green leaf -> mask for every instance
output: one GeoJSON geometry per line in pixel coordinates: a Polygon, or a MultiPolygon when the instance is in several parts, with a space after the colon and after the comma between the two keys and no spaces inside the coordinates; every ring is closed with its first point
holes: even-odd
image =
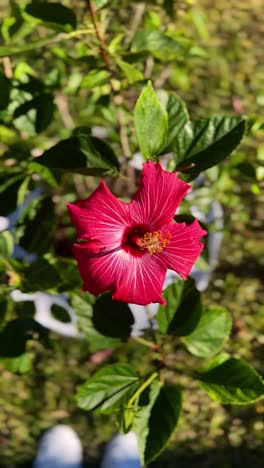
{"type": "Polygon", "coordinates": [[[198,357],[208,357],[220,351],[229,335],[232,327],[232,320],[230,314],[225,308],[218,306],[213,306],[206,310],[203,310],[199,323],[192,333],[184,338],[184,342],[189,352],[198,357]]]}
{"type": "Polygon", "coordinates": [[[97,86],[101,86],[109,82],[110,74],[108,71],[104,70],[93,69],[89,74],[85,76],[80,84],[81,88],[92,89],[97,86]]]}
{"type": "Polygon", "coordinates": [[[160,306],[157,314],[156,318],[158,325],[158,329],[161,333],[165,334],[167,333],[179,306],[181,301],[185,283],[181,280],[178,280],[173,283],[167,287],[163,293],[163,296],[167,303],[165,306],[160,306]]]}
{"type": "Polygon", "coordinates": [[[28,188],[29,185],[31,180],[31,176],[26,176],[22,182],[18,190],[17,197],[17,204],[18,206],[22,204],[25,198],[28,193],[29,189],[28,188]]]}
{"type": "Polygon", "coordinates": [[[199,173],[219,163],[229,155],[237,147],[244,135],[246,128],[246,122],[243,118],[236,116],[231,117],[214,117],[204,120],[193,121],[193,123],[187,122],[178,138],[175,139],[171,146],[176,158],[176,169],[179,171],[184,168],[184,172],[192,177],[196,177],[199,173]]]}
{"type": "Polygon", "coordinates": [[[33,200],[31,204],[29,204],[23,213],[23,216],[20,220],[16,231],[16,235],[20,245],[26,250],[31,253],[36,253],[42,256],[49,249],[50,245],[54,243],[54,235],[56,224],[56,219],[54,209],[54,204],[51,197],[45,197],[38,200],[33,200]]]}
{"type": "Polygon", "coordinates": [[[43,94],[36,96],[30,100],[26,101],[15,109],[14,114],[14,119],[15,119],[27,113],[32,109],[36,109],[35,126],[35,130],[37,134],[45,130],[51,122],[53,118],[55,107],[52,94],[44,93],[43,94]]]}
{"type": "Polygon", "coordinates": [[[102,334],[96,330],[93,321],[93,305],[95,298],[86,292],[81,295],[82,296],[76,294],[72,296],[71,301],[72,306],[76,312],[77,318],[78,327],[80,331],[84,334],[89,344],[89,346],[92,351],[96,351],[102,349],[109,349],[117,347],[122,345],[122,341],[118,338],[114,338],[108,337],[102,334]]]}
{"type": "Polygon", "coordinates": [[[144,76],[142,72],[129,63],[126,62],[120,59],[116,59],[116,62],[117,64],[131,83],[133,83],[137,81],[140,81],[144,79],[144,76]]]}
{"type": "Polygon", "coordinates": [[[76,16],[73,10],[65,6],[60,3],[51,3],[43,2],[37,3],[33,2],[25,6],[25,13],[26,11],[25,19],[27,19],[27,15],[33,17],[36,21],[44,26],[57,30],[61,30],[67,32],[71,31],[76,29],[76,16]]]}
{"type": "Polygon", "coordinates": [[[27,318],[24,319],[20,318],[21,319],[16,319],[9,322],[7,324],[0,334],[0,356],[13,358],[19,356],[25,352],[26,347],[26,343],[29,339],[33,339],[33,334],[37,332],[39,333],[43,332],[43,329],[38,323],[31,319],[27,318]]]}
{"type": "Polygon", "coordinates": [[[168,131],[168,114],[159,101],[150,81],[149,81],[147,85],[143,90],[137,101],[134,112],[134,116],[137,138],[140,149],[143,155],[147,159],[159,155],[166,144],[168,131]]]}
{"type": "Polygon", "coordinates": [[[9,80],[7,79],[3,73],[0,73],[0,110],[2,110],[6,109],[9,103],[10,98],[11,84],[9,80]]]}
{"type": "Polygon", "coordinates": [[[141,461],[144,465],[155,459],[162,451],[168,442],[177,425],[181,410],[181,393],[178,387],[174,385],[162,385],[158,382],[154,381],[149,388],[141,396],[139,402],[139,408],[136,414],[133,429],[136,433],[141,461]]]}
{"type": "Polygon", "coordinates": [[[168,99],[167,103],[166,108],[168,115],[168,137],[165,152],[170,152],[173,146],[173,142],[178,138],[186,123],[190,121],[189,115],[186,107],[183,101],[174,93],[170,92],[168,95],[168,99]]]}
{"type": "Polygon", "coordinates": [[[114,338],[119,338],[123,341],[125,341],[129,338],[134,320],[132,313],[126,303],[113,300],[111,293],[106,293],[108,294],[104,294],[97,299],[94,305],[93,318],[93,323],[96,330],[103,335],[114,338]]]}
{"type": "Polygon", "coordinates": [[[248,364],[244,360],[236,358],[225,358],[224,362],[220,363],[220,365],[216,365],[208,370],[199,375],[199,382],[201,386],[208,394],[212,399],[224,404],[247,404],[252,403],[264,396],[264,384],[260,375],[248,364]]]}
{"type": "Polygon", "coordinates": [[[51,148],[43,153],[43,155],[36,159],[36,163],[55,169],[59,169],[65,171],[75,172],[87,175],[117,175],[119,165],[115,154],[110,146],[102,140],[91,136],[89,129],[87,129],[82,127],[76,130],[73,137],[61,141],[51,148]]]}
{"type": "Polygon", "coordinates": [[[10,174],[8,178],[5,175],[0,178],[0,196],[1,216],[8,216],[12,211],[16,209],[17,201],[17,192],[21,183],[22,179],[24,179],[24,173],[19,171],[17,174],[14,170],[13,175],[10,174]]]}
{"type": "Polygon", "coordinates": [[[195,284],[193,280],[189,278],[188,281],[184,282],[182,280],[178,280],[166,288],[163,294],[167,301],[167,305],[159,308],[157,319],[159,330],[162,333],[167,333],[179,336],[185,336],[191,333],[197,325],[201,316],[201,300],[199,291],[195,288],[195,284]]]}
{"type": "Polygon", "coordinates": [[[36,110],[36,116],[35,127],[36,133],[40,133],[46,129],[50,124],[52,122],[55,110],[55,106],[53,98],[54,97],[50,94],[45,93],[37,97],[36,110]]]}
{"type": "Polygon", "coordinates": [[[139,384],[139,376],[132,366],[125,364],[113,364],[105,367],[97,372],[85,383],[78,388],[76,399],[79,407],[86,410],[93,410],[97,409],[102,413],[107,414],[119,410],[123,405],[135,391],[139,384]]]}
{"type": "Polygon", "coordinates": [[[14,240],[12,234],[8,231],[2,231],[4,232],[0,232],[0,257],[9,257],[12,255],[14,248],[14,240]]]}
{"type": "Polygon", "coordinates": [[[55,177],[52,172],[49,168],[39,164],[37,162],[33,161],[28,163],[28,168],[31,170],[42,178],[42,180],[49,184],[51,187],[56,188],[58,187],[58,183],[55,177]]]}
{"type": "Polygon", "coordinates": [[[25,269],[24,273],[23,290],[27,291],[31,291],[46,290],[56,288],[60,283],[60,277],[55,268],[50,264],[48,260],[43,257],[38,259],[28,267],[25,269]]]}
{"type": "Polygon", "coordinates": [[[169,60],[174,58],[178,58],[179,54],[182,53],[183,49],[182,45],[174,39],[168,36],[164,33],[156,30],[142,30],[138,31],[134,38],[132,43],[131,50],[133,53],[146,52],[151,52],[153,55],[162,60],[169,60]]]}
{"type": "Polygon", "coordinates": [[[75,288],[79,292],[81,289],[81,279],[77,265],[76,261],[73,259],[62,257],[55,257],[50,252],[44,256],[56,270],[60,277],[61,281],[57,288],[58,292],[64,292],[69,290],[73,291],[75,288]]]}

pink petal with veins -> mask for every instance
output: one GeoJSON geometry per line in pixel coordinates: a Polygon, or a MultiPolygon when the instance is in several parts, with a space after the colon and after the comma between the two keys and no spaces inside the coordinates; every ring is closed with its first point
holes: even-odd
{"type": "Polygon", "coordinates": [[[161,253],[163,261],[166,263],[167,268],[175,271],[186,280],[194,264],[204,247],[203,243],[198,241],[207,234],[207,231],[203,230],[196,219],[192,224],[188,226],[184,223],[174,223],[176,222],[169,223],[163,227],[164,231],[168,230],[172,235],[170,243],[161,253]]]}
{"type": "Polygon", "coordinates": [[[129,205],[129,211],[135,223],[144,224],[148,226],[149,231],[157,230],[172,220],[179,205],[186,194],[192,187],[180,179],[176,173],[166,172],[159,163],[155,164],[150,161],[144,164],[142,175],[140,181],[139,188],[129,205]]]}
{"type": "Polygon", "coordinates": [[[99,251],[103,249],[111,250],[121,245],[123,235],[126,228],[131,225],[131,220],[128,211],[128,204],[117,199],[109,190],[103,180],[93,194],[87,199],[79,201],[74,204],[68,204],[69,213],[77,234],[78,239],[86,239],[90,240],[89,247],[94,251],[99,251]]]}
{"type": "Polygon", "coordinates": [[[83,290],[87,290],[92,294],[96,295],[109,290],[113,290],[113,299],[125,302],[129,302],[144,305],[154,302],[165,304],[165,302],[161,295],[163,285],[167,269],[161,258],[153,256],[145,255],[139,257],[135,257],[129,253],[123,250],[101,256],[94,254],[85,246],[75,244],[73,248],[74,252],[83,281],[83,290]]]}

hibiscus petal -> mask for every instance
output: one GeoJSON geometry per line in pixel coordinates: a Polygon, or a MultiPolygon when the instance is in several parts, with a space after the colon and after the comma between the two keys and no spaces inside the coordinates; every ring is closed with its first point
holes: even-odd
{"type": "Polygon", "coordinates": [[[137,223],[147,225],[150,231],[158,229],[172,220],[177,208],[187,192],[191,189],[190,185],[179,179],[177,174],[164,171],[159,163],[155,164],[151,161],[144,163],[142,175],[140,181],[139,188],[129,206],[129,211],[133,220],[137,223]]]}
{"type": "Polygon", "coordinates": [[[170,244],[164,248],[164,249],[160,254],[168,269],[172,269],[182,276],[186,280],[194,264],[204,247],[203,243],[198,241],[208,233],[200,227],[199,221],[195,220],[192,224],[188,226],[184,223],[177,223],[173,222],[163,226],[163,232],[169,231],[172,236],[170,240],[170,244]]]}
{"type": "Polygon", "coordinates": [[[122,249],[116,252],[103,255],[92,254],[90,250],[84,245],[79,245],[75,244],[73,248],[75,257],[84,283],[83,290],[87,290],[92,294],[97,295],[109,290],[113,291],[113,298],[120,301],[133,303],[141,305],[146,305],[153,302],[166,303],[161,294],[166,272],[166,267],[161,258],[157,256],[151,256],[147,254],[140,257],[135,257],[129,253],[122,249]]]}
{"type": "Polygon", "coordinates": [[[79,201],[74,204],[68,204],[69,213],[73,224],[74,225],[79,239],[89,239],[89,248],[94,251],[99,251],[102,249],[110,250],[120,246],[123,236],[125,230],[131,223],[128,212],[128,204],[117,199],[109,190],[103,180],[93,194],[87,199],[79,201]]]}
{"type": "Polygon", "coordinates": [[[93,252],[85,245],[74,244],[73,249],[74,256],[77,261],[79,270],[83,281],[83,291],[89,291],[91,294],[98,295],[106,291],[112,290],[114,286],[116,261],[117,259],[114,253],[101,256],[93,252]]]}
{"type": "Polygon", "coordinates": [[[139,258],[122,252],[127,256],[122,255],[120,263],[121,267],[118,273],[116,288],[113,295],[113,299],[140,305],[145,305],[158,302],[164,305],[167,303],[161,295],[167,269],[161,258],[158,256],[146,254],[139,258]]]}

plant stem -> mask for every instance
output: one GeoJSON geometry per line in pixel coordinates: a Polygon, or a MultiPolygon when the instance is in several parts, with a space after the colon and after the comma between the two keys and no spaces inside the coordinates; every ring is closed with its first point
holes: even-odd
{"type": "Polygon", "coordinates": [[[128,402],[128,407],[131,407],[133,404],[141,394],[152,382],[154,380],[158,377],[158,373],[156,372],[154,372],[140,387],[131,398],[128,402]]]}
{"type": "Polygon", "coordinates": [[[133,340],[151,349],[155,351],[158,351],[159,347],[158,345],[152,342],[150,342],[141,337],[132,337],[133,340]]]}
{"type": "MultiPolygon", "coordinates": [[[[108,54],[107,53],[105,45],[103,36],[100,30],[100,28],[97,19],[95,10],[93,4],[91,0],[86,0],[87,7],[89,11],[94,28],[99,44],[101,56],[105,64],[108,71],[112,74],[111,66],[108,54]]],[[[114,88],[113,83],[111,78],[110,81],[110,85],[112,92],[115,92],[114,88]]]]}

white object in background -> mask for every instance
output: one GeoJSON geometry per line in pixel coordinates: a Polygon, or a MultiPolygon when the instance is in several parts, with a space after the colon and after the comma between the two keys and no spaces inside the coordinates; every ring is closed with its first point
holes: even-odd
{"type": "Polygon", "coordinates": [[[33,468],[82,468],[82,448],[80,440],[75,431],[69,426],[60,424],[55,426],[44,433],[40,441],[38,452],[33,464],[33,468]]]}
{"type": "Polygon", "coordinates": [[[10,226],[10,222],[8,218],[3,216],[0,216],[0,232],[4,231],[8,229],[9,229],[10,226]]]}
{"type": "Polygon", "coordinates": [[[101,468],[141,468],[136,437],[132,431],[124,435],[118,434],[107,444],[105,453],[102,462],[101,468]]]}
{"type": "Polygon", "coordinates": [[[27,301],[31,301],[35,304],[36,312],[33,319],[43,326],[64,336],[73,337],[82,337],[81,333],[77,330],[77,320],[75,312],[69,304],[65,297],[62,295],[55,295],[42,292],[37,292],[32,294],[28,294],[24,293],[19,290],[13,290],[10,295],[12,300],[16,302],[27,301]],[[71,321],[67,323],[64,323],[54,318],[51,313],[51,308],[54,303],[66,310],[70,317],[71,321]]]}

